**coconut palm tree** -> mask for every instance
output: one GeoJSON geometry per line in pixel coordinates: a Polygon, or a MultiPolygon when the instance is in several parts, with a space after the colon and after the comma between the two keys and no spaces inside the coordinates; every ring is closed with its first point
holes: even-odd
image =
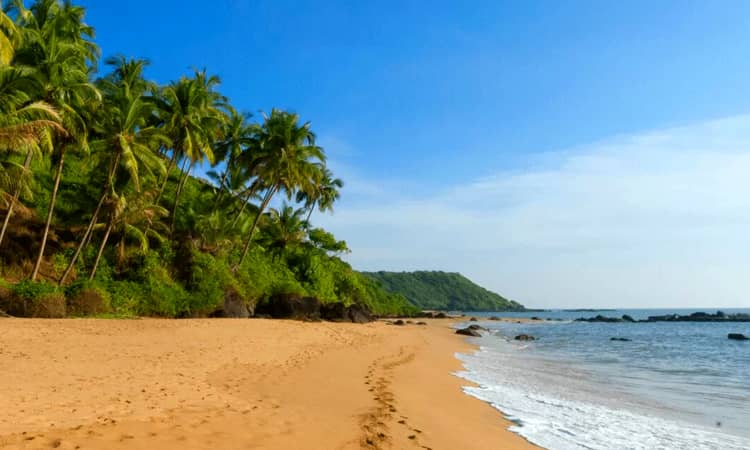
{"type": "MultiPolygon", "coordinates": [[[[99,137],[91,144],[95,156],[99,157],[103,173],[107,173],[99,201],[86,230],[71,260],[59,281],[59,285],[63,283],[72,270],[96,223],[101,209],[109,197],[118,198],[124,202],[124,197],[116,195],[116,187],[131,183],[136,192],[140,192],[143,176],[159,176],[165,173],[164,165],[156,150],[160,144],[168,144],[168,139],[159,128],[148,124],[153,114],[153,105],[145,100],[144,93],[152,86],[141,77],[147,61],[118,57],[107,61],[113,68],[113,73],[99,81],[98,85],[104,96],[102,122],[97,133],[99,137]]],[[[105,246],[109,234],[102,240],[105,246]]]]}
{"type": "Polygon", "coordinates": [[[333,205],[340,197],[340,190],[344,185],[342,180],[338,178],[334,178],[333,174],[327,167],[323,167],[318,173],[318,179],[314,180],[311,191],[299,191],[296,198],[297,202],[304,202],[305,207],[308,211],[307,220],[309,222],[313,211],[317,207],[320,212],[333,211],[333,205]]]}
{"type": "Polygon", "coordinates": [[[52,157],[55,168],[54,182],[38,256],[31,275],[32,280],[37,278],[45,250],[64,166],[65,153],[69,150],[88,151],[88,129],[89,117],[101,95],[89,80],[89,74],[98,59],[98,47],[92,42],[94,30],[83,22],[85,11],[83,7],[73,5],[70,1],[60,2],[56,0],[36,0],[29,9],[25,8],[22,1],[14,1],[11,11],[18,20],[22,43],[16,50],[13,62],[20,65],[34,68],[36,76],[41,86],[41,99],[62,113],[62,124],[67,133],[55,139],[52,157]]]}
{"type": "Polygon", "coordinates": [[[34,93],[38,92],[38,86],[31,70],[9,66],[0,66],[0,152],[8,154],[18,153],[26,156],[22,166],[8,159],[0,163],[0,192],[11,193],[6,213],[0,233],[0,246],[2,243],[14,208],[22,192],[28,195],[30,178],[28,171],[33,155],[41,150],[47,151],[51,149],[53,133],[65,134],[61,124],[62,118],[51,106],[44,102],[32,100],[34,93]]]}
{"type": "Polygon", "coordinates": [[[10,64],[11,61],[14,55],[15,42],[17,33],[15,25],[13,21],[4,11],[0,10],[0,66],[10,64]]]}
{"type": "Polygon", "coordinates": [[[239,178],[245,166],[237,163],[243,156],[253,142],[255,126],[248,124],[249,114],[241,114],[231,109],[229,115],[224,127],[223,138],[216,143],[214,147],[214,154],[216,163],[225,162],[225,168],[219,177],[214,173],[210,174],[218,182],[219,188],[214,208],[214,212],[218,208],[225,192],[228,187],[226,182],[232,172],[236,181],[239,178]]]}
{"type": "Polygon", "coordinates": [[[263,240],[264,247],[276,257],[282,256],[289,250],[304,243],[306,239],[307,235],[308,222],[304,219],[305,209],[296,209],[285,202],[280,209],[269,208],[268,216],[269,220],[263,230],[263,240]]]}
{"type": "Polygon", "coordinates": [[[252,150],[255,155],[253,159],[254,169],[265,191],[259,210],[249,232],[238,265],[243,263],[252,243],[253,235],[261,216],[276,193],[283,190],[289,200],[300,190],[311,191],[317,173],[325,162],[324,150],[315,145],[315,136],[310,127],[310,122],[299,125],[299,115],[274,109],[268,115],[264,115],[264,121],[258,129],[256,138],[252,150]]]}
{"type": "Polygon", "coordinates": [[[215,161],[212,145],[220,135],[225,118],[222,108],[226,105],[226,99],[214,89],[219,83],[218,77],[207,75],[205,71],[196,71],[193,78],[184,77],[166,87],[150,99],[158,107],[160,121],[171,141],[172,155],[167,172],[157,195],[156,202],[160,200],[167,182],[169,173],[177,160],[184,159],[188,165],[177,185],[172,213],[172,228],[173,228],[180,195],[187,179],[194,165],[205,160],[214,165],[215,161]]]}

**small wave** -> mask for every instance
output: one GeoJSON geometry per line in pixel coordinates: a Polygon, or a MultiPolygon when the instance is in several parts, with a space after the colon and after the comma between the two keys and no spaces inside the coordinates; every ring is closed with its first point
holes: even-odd
{"type": "Polygon", "coordinates": [[[499,373],[497,368],[508,365],[502,355],[489,351],[480,351],[473,355],[461,357],[467,370],[457,375],[473,382],[479,386],[463,388],[466,393],[489,403],[502,412],[513,424],[510,429],[536,444],[553,450],[584,449],[674,449],[699,450],[706,449],[745,450],[750,448],[750,439],[660,417],[651,416],[625,409],[617,409],[601,404],[565,398],[532,385],[524,385],[521,381],[505,379],[509,373],[499,373]]]}

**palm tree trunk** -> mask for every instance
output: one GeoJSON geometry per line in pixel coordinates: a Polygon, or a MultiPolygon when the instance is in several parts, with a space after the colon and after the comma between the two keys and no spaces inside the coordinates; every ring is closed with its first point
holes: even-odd
{"type": "MultiPolygon", "coordinates": [[[[0,230],[0,245],[2,245],[3,239],[7,230],[9,223],[10,219],[12,215],[15,204],[18,200],[21,190],[19,185],[15,191],[10,203],[6,216],[3,223],[2,230],[0,230]]],[[[26,158],[24,162],[24,169],[28,171],[33,155],[33,151],[29,150],[27,153],[26,158]]]]}
{"type": "Polygon", "coordinates": [[[160,187],[154,202],[157,206],[162,196],[169,178],[170,171],[174,166],[177,159],[178,152],[174,151],[167,168],[165,178],[160,187]]]}
{"type": "Polygon", "coordinates": [[[64,149],[61,153],[57,168],[53,189],[46,220],[45,229],[41,243],[39,253],[30,278],[33,282],[37,278],[43,257],[47,241],[52,218],[55,205],[64,164],[64,149]]]}
{"type": "Polygon", "coordinates": [[[231,226],[232,230],[236,225],[241,217],[249,202],[250,198],[253,194],[255,189],[249,188],[247,194],[244,198],[243,204],[239,212],[236,216],[231,226]]]}
{"type": "Polygon", "coordinates": [[[120,159],[120,153],[118,152],[110,168],[109,175],[105,184],[102,194],[88,225],[86,230],[72,258],[57,284],[61,286],[72,271],[79,256],[83,249],[87,246],[94,227],[101,209],[107,196],[107,192],[112,184],[115,172],[120,159]]]}
{"type": "Polygon", "coordinates": [[[177,210],[178,206],[179,198],[181,194],[182,190],[193,167],[194,163],[192,160],[187,170],[184,174],[179,183],[177,187],[177,190],[175,194],[174,206],[173,206],[171,223],[170,227],[170,231],[173,231],[175,223],[177,210]]]}
{"type": "Polygon", "coordinates": [[[309,223],[311,216],[315,208],[317,201],[313,201],[312,205],[310,207],[306,221],[309,223]]]}
{"type": "Polygon", "coordinates": [[[114,219],[111,217],[106,231],[96,257],[92,270],[90,274],[89,281],[93,280],[99,263],[114,224],[114,219]]]}
{"type": "Polygon", "coordinates": [[[242,265],[251,245],[254,232],[265,209],[268,205],[272,197],[276,190],[276,185],[269,190],[264,199],[250,229],[248,238],[246,242],[239,262],[238,267],[242,265]]]}
{"type": "Polygon", "coordinates": [[[94,225],[95,225],[102,206],[107,195],[105,191],[102,195],[83,236],[76,250],[58,283],[60,287],[71,273],[80,254],[89,242],[89,238],[92,233],[94,225]]]}

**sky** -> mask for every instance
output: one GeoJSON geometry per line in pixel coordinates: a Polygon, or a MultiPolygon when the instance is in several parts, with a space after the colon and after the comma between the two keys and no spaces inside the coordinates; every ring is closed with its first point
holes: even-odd
{"type": "Polygon", "coordinates": [[[150,59],[149,78],[164,83],[204,66],[222,79],[221,90],[237,108],[253,113],[277,107],[295,111],[311,123],[335,173],[346,182],[334,215],[313,215],[313,220],[347,241],[353,252],[345,258],[360,270],[440,270],[460,272],[484,286],[531,307],[750,307],[750,80],[750,2],[742,1],[466,1],[349,1],[131,0],[124,2],[81,0],[105,57],[118,53],[150,59]]]}

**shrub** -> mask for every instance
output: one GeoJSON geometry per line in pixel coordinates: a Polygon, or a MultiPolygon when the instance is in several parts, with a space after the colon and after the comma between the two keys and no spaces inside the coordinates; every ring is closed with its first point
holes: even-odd
{"type": "Polygon", "coordinates": [[[37,282],[25,280],[18,283],[11,288],[8,296],[5,301],[6,312],[12,315],[23,317],[52,318],[57,318],[64,317],[66,313],[65,297],[58,289],[55,285],[47,282],[37,282]]]}
{"type": "Polygon", "coordinates": [[[109,293],[97,284],[89,281],[79,281],[69,286],[65,290],[67,314],[73,316],[97,315],[107,313],[111,310],[109,293]]]}

